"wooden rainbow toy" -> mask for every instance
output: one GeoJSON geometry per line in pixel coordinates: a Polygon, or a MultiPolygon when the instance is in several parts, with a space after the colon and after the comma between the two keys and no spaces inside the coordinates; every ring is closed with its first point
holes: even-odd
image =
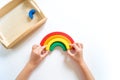
{"type": "Polygon", "coordinates": [[[51,33],[50,33],[43,38],[40,44],[42,46],[46,45],[46,50],[48,50],[53,51],[55,47],[59,46],[65,51],[69,49],[70,49],[70,48],[69,44],[73,44],[74,42],[74,40],[67,34],[63,32],[53,32],[51,33]]]}

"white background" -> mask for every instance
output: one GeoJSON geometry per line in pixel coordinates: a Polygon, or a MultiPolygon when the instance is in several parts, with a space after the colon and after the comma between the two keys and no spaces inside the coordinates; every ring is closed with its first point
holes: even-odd
{"type": "MultiPolygon", "coordinates": [[[[44,25],[31,35],[27,37],[27,38],[14,48],[8,50],[6,49],[0,44],[0,80],[14,80],[19,73],[23,68],[29,59],[32,45],[35,44],[39,44],[43,37],[50,32],[55,31],[61,31],[66,33],[70,35],[76,42],[80,42],[84,44],[84,58],[86,62],[86,63],[94,76],[96,80],[120,80],[119,74],[120,72],[120,61],[119,55],[120,53],[120,27],[120,4],[119,0],[35,0],[38,4],[40,8],[46,16],[48,19],[45,25],[44,25]]],[[[66,56],[64,52],[60,48],[56,48],[43,62],[44,63],[40,64],[30,77],[30,80],[82,80],[82,74],[78,72],[77,66],[75,65],[74,67],[74,62],[66,60],[66,56]]],[[[3,0],[0,0],[0,5],[2,5],[3,0]]]]}

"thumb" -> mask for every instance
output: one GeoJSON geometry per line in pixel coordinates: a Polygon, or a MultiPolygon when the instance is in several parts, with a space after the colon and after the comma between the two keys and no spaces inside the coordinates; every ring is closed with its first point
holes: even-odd
{"type": "Polygon", "coordinates": [[[45,51],[45,54],[44,52],[43,57],[46,57],[48,55],[49,51],[45,51]]]}
{"type": "Polygon", "coordinates": [[[46,47],[47,46],[42,46],[41,49],[42,52],[46,47]]]}
{"type": "Polygon", "coordinates": [[[74,55],[72,54],[70,50],[67,50],[68,57],[69,55],[72,59],[74,55]]]}
{"type": "Polygon", "coordinates": [[[40,46],[38,51],[39,51],[40,56],[41,54],[41,53],[45,48],[45,46],[40,46]]]}

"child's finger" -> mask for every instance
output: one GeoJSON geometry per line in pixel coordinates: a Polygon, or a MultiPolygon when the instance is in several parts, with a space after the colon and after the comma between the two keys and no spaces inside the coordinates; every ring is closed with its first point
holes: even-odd
{"type": "Polygon", "coordinates": [[[76,43],[76,44],[79,48],[83,48],[83,44],[81,43],[76,43]]]}
{"type": "Polygon", "coordinates": [[[44,50],[46,46],[42,46],[41,48],[40,46],[38,50],[40,55],[41,55],[42,51],[44,50]]]}
{"type": "Polygon", "coordinates": [[[82,46],[78,43],[75,44],[80,48],[82,46]]]}
{"type": "Polygon", "coordinates": [[[73,58],[74,54],[72,54],[70,50],[67,50],[67,54],[71,57],[73,58]]]}
{"type": "Polygon", "coordinates": [[[36,49],[38,46],[39,45],[35,44],[32,46],[32,49],[36,49]]]}
{"type": "Polygon", "coordinates": [[[79,48],[76,44],[76,43],[70,45],[76,50],[80,49],[79,48]]]}
{"type": "Polygon", "coordinates": [[[41,49],[42,52],[46,47],[47,46],[42,46],[41,49]]]}
{"type": "Polygon", "coordinates": [[[80,42],[81,48],[83,48],[83,44],[81,43],[80,42]]]}
{"type": "Polygon", "coordinates": [[[49,51],[45,51],[47,52],[43,53],[43,55],[42,55],[44,58],[48,55],[49,51]]]}

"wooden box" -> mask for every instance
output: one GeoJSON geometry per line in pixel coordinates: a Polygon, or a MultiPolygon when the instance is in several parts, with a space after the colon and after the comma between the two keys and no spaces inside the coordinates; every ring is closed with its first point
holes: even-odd
{"type": "Polygon", "coordinates": [[[11,0],[9,3],[0,9],[0,42],[7,48],[11,48],[18,43],[19,43],[20,39],[21,40],[29,34],[38,28],[44,23],[45,23],[47,19],[46,18],[42,12],[34,1],[35,0],[11,0]],[[29,11],[32,9],[36,10],[36,12],[33,16],[33,19],[30,19],[29,15],[29,11]]]}

